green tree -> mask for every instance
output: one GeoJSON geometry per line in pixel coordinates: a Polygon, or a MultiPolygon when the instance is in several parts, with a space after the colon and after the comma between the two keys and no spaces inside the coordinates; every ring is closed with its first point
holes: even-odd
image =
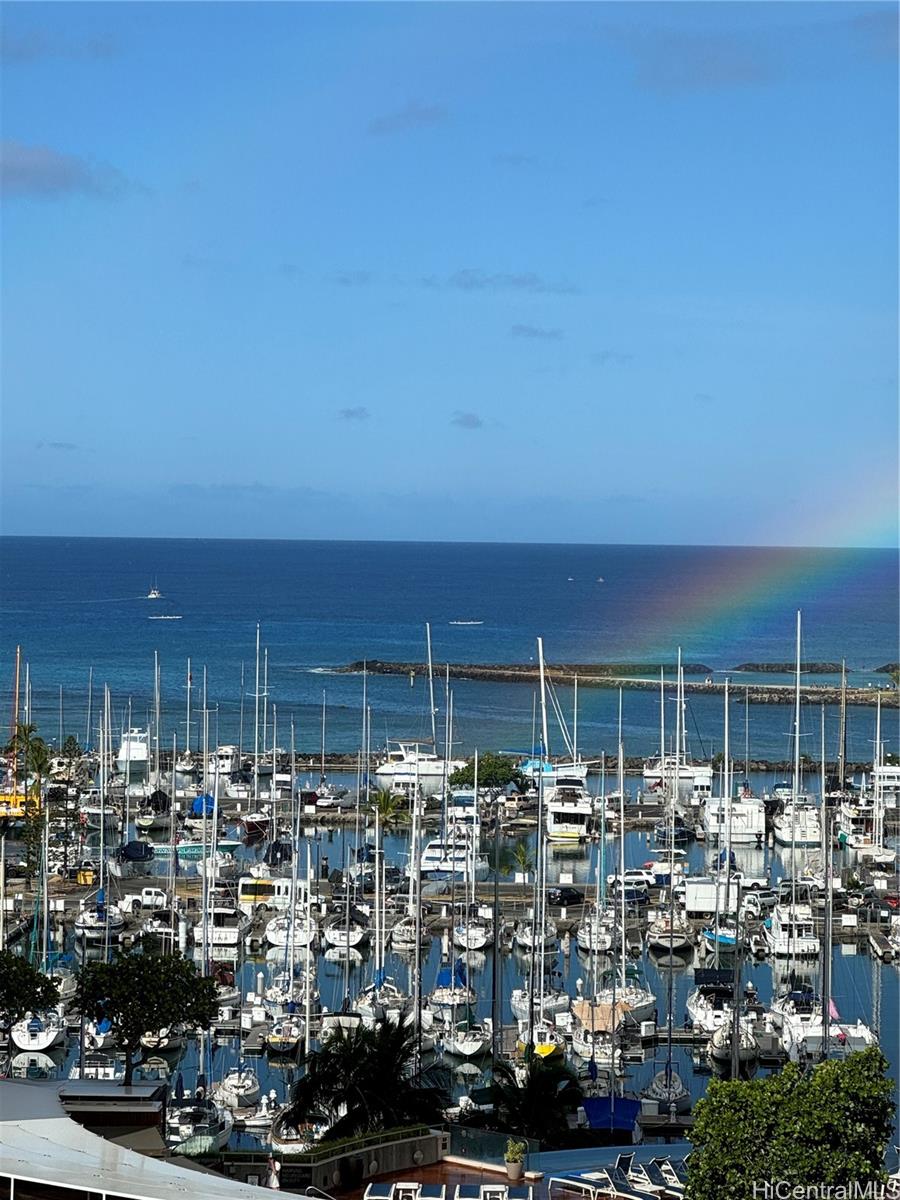
{"type": "Polygon", "coordinates": [[[519,839],[511,850],[505,850],[500,860],[500,873],[505,876],[515,872],[524,876],[526,883],[529,873],[534,869],[534,857],[526,841],[519,839]]]}
{"type": "Polygon", "coordinates": [[[858,1182],[884,1180],[883,1158],[891,1132],[894,1107],[887,1060],[876,1046],[840,1059],[828,1061],[805,1073],[791,1063],[775,1076],[749,1081],[710,1081],[705,1098],[698,1103],[690,1138],[695,1148],[691,1157],[686,1200],[745,1200],[755,1184],[782,1182],[788,1186],[826,1184],[836,1187],[858,1182]]]}
{"type": "Polygon", "coordinates": [[[43,1011],[54,1007],[58,1001],[58,988],[56,984],[32,965],[28,960],[7,950],[1,950],[0,955],[0,1025],[7,1026],[21,1019],[26,1013],[43,1011]]]}
{"type": "Polygon", "coordinates": [[[373,813],[377,813],[380,826],[382,832],[388,832],[408,823],[410,818],[408,804],[405,798],[385,788],[374,793],[371,798],[371,806],[373,813]]]}
{"type": "Polygon", "coordinates": [[[17,723],[10,739],[3,749],[4,754],[13,757],[17,781],[22,784],[23,793],[27,794],[27,781],[29,770],[28,762],[31,742],[36,735],[36,726],[28,723],[17,723]]]}
{"type": "Polygon", "coordinates": [[[506,1060],[494,1063],[491,1088],[496,1124],[501,1131],[534,1139],[551,1146],[565,1139],[569,1131],[568,1114],[578,1108],[583,1096],[575,1074],[564,1062],[535,1056],[529,1061],[522,1084],[518,1081],[514,1068],[506,1060]]]}
{"type": "Polygon", "coordinates": [[[135,1052],[139,1049],[141,1036],[146,1032],[157,1033],[163,1029],[180,1023],[192,1028],[207,1029],[217,1013],[217,988],[214,979],[199,976],[193,963],[176,953],[164,957],[120,952],[111,963],[86,963],[77,974],[76,1004],[85,1016],[109,1019],[125,1056],[125,1086],[132,1082],[135,1052]]]}
{"type": "Polygon", "coordinates": [[[83,751],[76,737],[70,734],[66,738],[61,749],[61,756],[66,762],[66,781],[69,786],[72,785],[75,767],[75,765],[82,755],[83,751]]]}
{"type": "Polygon", "coordinates": [[[26,805],[23,837],[26,853],[26,876],[31,879],[36,874],[40,864],[43,845],[44,827],[47,820],[46,803],[42,795],[44,779],[48,772],[50,760],[50,751],[45,741],[40,736],[32,736],[29,740],[25,756],[26,773],[34,779],[32,790],[33,802],[26,805]]]}
{"type": "MultiPolygon", "coordinates": [[[[479,755],[478,764],[478,788],[495,789],[505,789],[511,782],[520,790],[525,791],[528,785],[524,775],[518,770],[511,756],[488,752],[479,755]]],[[[475,780],[475,757],[467,760],[466,765],[451,774],[449,782],[452,787],[473,787],[475,780]]]]}
{"type": "Polygon", "coordinates": [[[444,1087],[423,1085],[414,1075],[417,1047],[417,1034],[413,1026],[384,1021],[369,1030],[362,1026],[336,1032],[318,1049],[310,1052],[302,1061],[305,1072],[294,1088],[287,1122],[296,1126],[312,1121],[322,1121],[329,1125],[324,1140],[328,1140],[408,1125],[441,1121],[443,1109],[449,1101],[449,1093],[444,1087]]]}
{"type": "Polygon", "coordinates": [[[3,751],[14,758],[17,781],[21,781],[22,791],[26,798],[23,835],[22,839],[25,847],[26,877],[32,879],[37,871],[41,852],[45,815],[41,801],[42,783],[49,767],[50,755],[47,745],[37,733],[34,724],[18,723],[12,736],[3,751]]]}

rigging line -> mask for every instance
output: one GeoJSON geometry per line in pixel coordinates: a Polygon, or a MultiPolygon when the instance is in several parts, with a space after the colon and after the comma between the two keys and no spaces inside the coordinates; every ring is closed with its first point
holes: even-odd
{"type": "Polygon", "coordinates": [[[707,755],[702,735],[697,721],[697,717],[689,698],[686,701],[687,708],[690,713],[697,736],[700,747],[701,754],[701,758],[705,759],[707,755]]]}

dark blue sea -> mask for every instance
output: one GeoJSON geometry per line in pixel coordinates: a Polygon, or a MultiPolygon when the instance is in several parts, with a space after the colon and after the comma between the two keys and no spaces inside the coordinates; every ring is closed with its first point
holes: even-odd
{"type": "MultiPolygon", "coordinates": [[[[0,702],[11,713],[15,647],[21,645],[32,688],[31,716],[49,741],[71,732],[85,741],[89,672],[93,670],[95,724],[100,690],[109,684],[116,722],[126,720],[129,701],[135,724],[146,724],[152,699],[154,651],[161,663],[164,745],[186,737],[187,660],[191,658],[192,706],[198,711],[205,666],[212,739],[238,741],[243,677],[245,747],[252,727],[256,624],[268,656],[268,704],[276,710],[278,744],[287,747],[293,717],[298,748],[313,753],[319,746],[323,690],[328,697],[327,748],[353,752],[360,743],[362,679],[332,669],[360,659],[425,660],[425,621],[431,622],[435,671],[444,662],[529,662],[542,635],[548,663],[675,661],[676,650],[741,685],[758,677],[732,670],[743,662],[793,660],[796,609],[803,610],[803,659],[847,662],[852,683],[888,684],[872,670],[898,658],[898,554],[888,550],[342,542],[25,538],[0,538],[2,607],[0,702]],[[155,583],[163,599],[145,599],[155,583]]],[[[454,748],[528,748],[531,744],[533,687],[454,680],[454,748]]],[[[383,676],[369,679],[373,742],[430,731],[426,680],[383,676]]],[[[731,718],[736,754],[768,758],[788,757],[791,726],[789,706],[736,706],[731,718]]],[[[617,737],[617,692],[581,689],[578,742],[586,754],[615,751],[617,737]]],[[[659,701],[653,692],[626,691],[623,714],[626,754],[646,754],[658,746],[659,701]]],[[[687,720],[692,752],[700,755],[722,747],[722,699],[692,695],[687,720]]],[[[875,709],[850,710],[849,756],[865,762],[872,754],[875,709]]],[[[804,753],[819,757],[819,713],[804,712],[804,753]]],[[[896,712],[883,722],[886,750],[897,750],[896,712]]],[[[836,716],[828,713],[829,754],[837,748],[836,716]]],[[[573,689],[560,688],[560,702],[571,722],[573,689]]],[[[551,751],[563,751],[562,739],[551,725],[551,751]]],[[[191,741],[196,744],[200,730],[192,718],[191,741]]]]}

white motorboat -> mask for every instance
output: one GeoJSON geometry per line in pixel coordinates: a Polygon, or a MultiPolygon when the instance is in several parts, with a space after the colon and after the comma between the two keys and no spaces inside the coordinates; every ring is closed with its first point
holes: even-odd
{"type": "Polygon", "coordinates": [[[465,760],[454,760],[446,761],[438,756],[426,743],[414,741],[398,741],[389,745],[385,758],[375,771],[378,786],[384,790],[397,791],[412,794],[417,786],[420,793],[426,797],[437,795],[450,775],[465,766],[465,760]]]}
{"type": "Polygon", "coordinates": [[[571,842],[587,839],[593,813],[594,803],[582,780],[558,775],[557,784],[545,796],[545,826],[547,838],[552,842],[571,842]]]}
{"type": "Polygon", "coordinates": [[[477,852],[477,846],[464,834],[455,835],[451,832],[444,838],[433,839],[427,842],[420,856],[420,868],[421,878],[428,881],[472,878],[480,882],[488,876],[489,866],[486,856],[477,852]]]}
{"type": "Polygon", "coordinates": [[[149,731],[145,729],[132,728],[123,732],[115,763],[120,774],[136,774],[147,767],[149,762],[149,731]]]}
{"type": "Polygon", "coordinates": [[[796,801],[788,800],[775,815],[772,822],[774,839],[777,844],[788,847],[792,845],[796,848],[821,846],[822,830],[821,814],[817,805],[810,797],[800,795],[796,801]]]}
{"type": "Polygon", "coordinates": [[[657,755],[645,761],[642,774],[643,790],[651,793],[662,792],[666,786],[670,788],[677,775],[677,799],[697,805],[705,801],[711,796],[713,779],[713,769],[710,763],[695,763],[681,756],[677,762],[674,754],[667,753],[663,756],[657,755]]]}
{"type": "Polygon", "coordinates": [[[207,758],[207,771],[209,778],[213,780],[218,777],[220,784],[220,789],[230,777],[240,771],[241,765],[239,750],[236,746],[228,744],[218,746],[215,750],[210,752],[207,758]]]}
{"type": "Polygon", "coordinates": [[[815,957],[819,955],[821,947],[820,939],[816,933],[812,910],[809,903],[798,899],[796,902],[780,902],[775,905],[770,918],[764,923],[764,936],[771,954],[781,958],[815,957]]]}
{"type": "Polygon", "coordinates": [[[730,799],[726,797],[710,797],[703,808],[702,826],[708,841],[725,843],[729,835],[732,845],[760,845],[765,837],[765,804],[746,790],[738,797],[730,799]],[[730,836],[728,833],[730,821],[730,836]]]}
{"type": "Polygon", "coordinates": [[[242,945],[252,926],[252,919],[239,909],[226,906],[214,906],[209,914],[207,928],[207,935],[210,945],[217,947],[237,947],[242,945]]]}

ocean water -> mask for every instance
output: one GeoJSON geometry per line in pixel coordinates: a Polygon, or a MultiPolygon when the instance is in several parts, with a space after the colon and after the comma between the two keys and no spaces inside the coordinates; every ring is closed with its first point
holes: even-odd
{"type": "MultiPolygon", "coordinates": [[[[328,696],[327,748],[351,752],[360,745],[362,682],[358,675],[333,674],[333,668],[361,659],[425,660],[425,621],[431,621],[435,671],[444,662],[528,662],[536,657],[536,636],[543,636],[547,662],[671,661],[680,645],[686,659],[730,674],[737,688],[755,677],[732,671],[740,662],[792,660],[796,609],[803,609],[803,659],[836,661],[846,657],[853,683],[887,684],[873,669],[898,658],[898,554],[890,550],[810,550],[750,548],[109,539],[3,538],[1,544],[0,706],[11,714],[15,647],[20,644],[29,667],[32,719],[51,742],[62,732],[86,739],[88,675],[93,668],[95,726],[103,684],[109,684],[115,721],[147,724],[152,701],[154,651],[161,665],[164,744],[186,741],[187,659],[191,658],[191,744],[198,742],[202,675],[206,668],[211,740],[251,742],[256,624],[268,655],[267,726],[270,745],[274,716],[278,745],[288,746],[293,719],[298,749],[311,754],[319,748],[323,692],[328,696]],[[164,597],[156,602],[145,598],[154,582],[164,597]]],[[[453,680],[454,746],[458,750],[529,747],[532,743],[533,686],[453,680]]],[[[381,676],[369,679],[373,740],[430,733],[426,680],[381,676]]],[[[735,704],[731,717],[735,754],[784,759],[790,753],[791,717],[789,707],[735,704]]],[[[614,691],[581,689],[579,697],[578,740],[585,753],[615,752],[619,698],[614,691]]],[[[626,754],[647,754],[658,746],[659,700],[654,692],[627,691],[622,705],[626,754]]],[[[686,720],[694,754],[722,748],[722,698],[693,695],[686,720]]],[[[850,710],[849,756],[866,762],[872,755],[874,708],[850,710]]],[[[819,713],[803,711],[804,753],[819,757],[819,713]]],[[[897,711],[884,716],[885,749],[897,750],[897,711]]],[[[572,723],[574,689],[559,688],[561,706],[572,723]]],[[[837,747],[836,713],[827,713],[828,753],[837,747]]],[[[563,751],[561,734],[551,726],[551,751],[563,751]]],[[[436,688],[443,721],[443,682],[436,688]]]]}

